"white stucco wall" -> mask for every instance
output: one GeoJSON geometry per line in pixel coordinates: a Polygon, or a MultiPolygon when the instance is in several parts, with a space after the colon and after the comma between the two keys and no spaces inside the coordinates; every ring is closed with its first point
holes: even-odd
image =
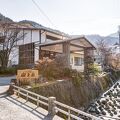
{"type": "Polygon", "coordinates": [[[35,42],[40,41],[40,35],[39,30],[32,30],[32,42],[35,42]]]}
{"type": "Polygon", "coordinates": [[[44,43],[46,40],[46,32],[42,31],[41,30],[42,35],[41,33],[41,43],[44,43]]]}
{"type": "Polygon", "coordinates": [[[31,30],[24,30],[24,34],[25,32],[26,34],[24,38],[24,44],[32,43],[31,42],[31,30]]]}
{"type": "MultiPolygon", "coordinates": [[[[25,35],[24,39],[22,38],[18,43],[18,45],[27,44],[33,42],[41,41],[40,40],[40,35],[39,37],[40,33],[39,35],[39,30],[31,30],[33,31],[29,30],[24,30],[25,35]]],[[[23,30],[21,30],[20,34],[23,34],[23,30]]]]}
{"type": "Polygon", "coordinates": [[[35,62],[39,60],[39,47],[36,47],[35,50],[34,60],[35,62]]]}
{"type": "Polygon", "coordinates": [[[17,47],[13,49],[9,57],[9,61],[8,66],[17,65],[19,62],[19,52],[18,47],[17,47]]]}
{"type": "MultiPolygon", "coordinates": [[[[24,43],[23,37],[21,40],[17,41],[17,45],[25,44],[24,43]]],[[[19,36],[23,35],[23,30],[21,30],[19,34],[21,35],[19,36]]]]}

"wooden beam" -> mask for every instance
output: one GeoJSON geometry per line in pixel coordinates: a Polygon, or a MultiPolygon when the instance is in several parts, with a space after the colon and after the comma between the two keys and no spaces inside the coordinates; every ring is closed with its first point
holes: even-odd
{"type": "Polygon", "coordinates": [[[70,44],[70,45],[75,47],[82,48],[86,48],[83,46],[71,43],[70,44]]]}
{"type": "Polygon", "coordinates": [[[66,66],[66,67],[70,67],[70,42],[64,42],[63,45],[63,54],[65,55],[66,59],[66,64],[65,62],[66,66]]]}
{"type": "Polygon", "coordinates": [[[31,31],[31,43],[32,41],[32,29],[31,31]]]}

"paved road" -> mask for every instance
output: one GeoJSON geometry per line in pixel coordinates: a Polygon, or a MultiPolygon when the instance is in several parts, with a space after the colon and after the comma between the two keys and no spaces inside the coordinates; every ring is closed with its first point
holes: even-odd
{"type": "MultiPolygon", "coordinates": [[[[36,108],[36,105],[33,104],[29,102],[25,102],[27,101],[21,98],[19,98],[15,95],[9,96],[4,93],[8,90],[11,79],[15,78],[15,76],[11,76],[13,77],[0,77],[0,120],[50,120],[48,115],[48,111],[47,111],[44,109],[40,107],[36,108]]],[[[54,116],[53,120],[65,120],[57,116],[54,116]]]]}
{"type": "Polygon", "coordinates": [[[10,82],[12,81],[10,80],[16,77],[14,76],[11,76],[7,77],[0,77],[0,94],[2,94],[8,90],[10,82]]]}
{"type": "Polygon", "coordinates": [[[14,76],[10,76],[8,77],[0,77],[0,86],[3,85],[9,85],[12,78],[13,79],[16,77],[14,76]]]}
{"type": "MultiPolygon", "coordinates": [[[[33,104],[29,102],[26,102],[24,99],[20,98],[19,98],[15,95],[10,96],[0,95],[0,120],[50,120],[48,116],[47,117],[48,113],[46,110],[39,107],[38,108],[33,104]]],[[[55,120],[65,120],[61,118],[57,116],[56,116],[52,119],[55,120]]]]}

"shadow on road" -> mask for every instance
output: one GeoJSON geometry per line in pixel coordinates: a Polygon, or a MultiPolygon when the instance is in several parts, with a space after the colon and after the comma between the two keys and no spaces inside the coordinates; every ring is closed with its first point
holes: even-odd
{"type": "Polygon", "coordinates": [[[42,111],[38,111],[37,108],[39,107],[34,108],[26,104],[29,103],[27,101],[23,102],[22,102],[17,98],[19,97],[15,98],[11,97],[13,96],[4,96],[7,100],[13,103],[18,106],[19,106],[25,110],[29,111],[30,113],[38,117],[39,118],[41,119],[39,120],[49,120],[51,119],[47,119],[49,118],[43,114],[42,111]],[[42,116],[42,117],[41,118],[41,116],[42,116]]]}

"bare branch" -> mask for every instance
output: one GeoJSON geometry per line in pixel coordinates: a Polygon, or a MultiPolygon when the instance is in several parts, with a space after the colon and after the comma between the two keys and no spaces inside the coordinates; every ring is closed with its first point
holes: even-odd
{"type": "Polygon", "coordinates": [[[0,45],[2,49],[0,49],[0,60],[2,67],[7,67],[8,62],[10,54],[11,54],[13,48],[17,46],[16,45],[18,42],[19,41],[23,39],[23,38],[26,34],[26,33],[24,34],[20,32],[20,29],[18,29],[18,26],[15,26],[11,23],[0,23],[0,29],[1,27],[0,31],[1,30],[0,32],[2,33],[0,37],[4,37],[3,43],[2,41],[0,44],[0,45]]]}

